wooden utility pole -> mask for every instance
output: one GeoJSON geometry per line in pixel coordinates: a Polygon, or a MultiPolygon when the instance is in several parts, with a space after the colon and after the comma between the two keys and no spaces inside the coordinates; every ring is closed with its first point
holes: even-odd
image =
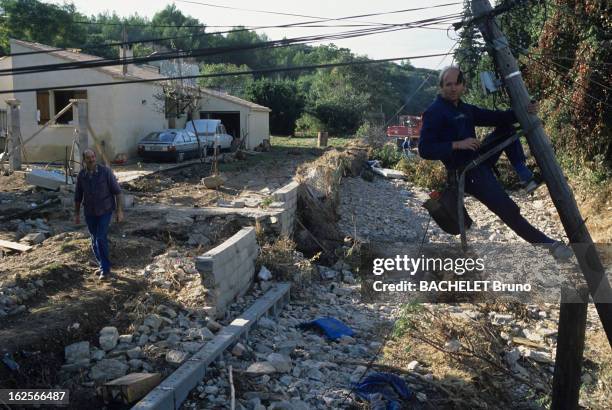
{"type": "Polygon", "coordinates": [[[8,119],[8,128],[7,151],[9,154],[9,171],[11,172],[22,169],[21,151],[22,151],[21,141],[20,118],[20,100],[12,99],[6,101],[8,108],[9,106],[8,119]]]}
{"type": "Polygon", "coordinates": [[[75,170],[78,172],[81,168],[80,163],[82,159],[82,155],[85,150],[89,148],[88,125],[89,125],[88,114],[88,104],[86,99],[71,99],[70,101],[73,105],[73,113],[76,113],[76,119],[78,123],[78,139],[77,150],[75,153],[75,170]]]}
{"type": "Polygon", "coordinates": [[[557,161],[549,139],[542,128],[542,124],[537,115],[528,114],[526,107],[530,102],[530,98],[521,75],[519,67],[509,47],[507,40],[499,28],[492,13],[492,9],[488,0],[472,0],[472,11],[474,16],[487,16],[479,21],[479,29],[493,53],[511,100],[513,109],[526,135],[530,149],[540,169],[580,267],[588,286],[609,342],[612,347],[612,291],[596,248],[580,213],[572,192],[557,161]]]}

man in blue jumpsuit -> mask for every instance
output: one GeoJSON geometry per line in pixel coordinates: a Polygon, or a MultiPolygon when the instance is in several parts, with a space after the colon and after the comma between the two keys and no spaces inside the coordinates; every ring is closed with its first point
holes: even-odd
{"type": "MultiPolygon", "coordinates": [[[[419,153],[421,157],[431,160],[442,160],[451,178],[459,169],[478,156],[477,151],[481,143],[476,139],[475,126],[496,126],[500,130],[508,130],[517,120],[512,110],[504,111],[493,111],[480,108],[460,101],[465,87],[463,74],[458,67],[448,67],[442,71],[440,78],[440,94],[423,115],[423,122],[419,144],[419,153]]],[[[527,242],[534,244],[544,244],[557,259],[565,259],[571,256],[571,250],[561,242],[552,239],[531,225],[520,213],[519,207],[507,194],[494,175],[492,167],[500,156],[495,156],[490,160],[476,167],[466,174],[465,192],[471,194],[501,218],[503,222],[527,242]]],[[[505,151],[515,166],[519,162],[522,154],[524,164],[524,154],[518,140],[505,151]]],[[[532,104],[527,108],[530,113],[537,113],[537,105],[532,104]]]]}

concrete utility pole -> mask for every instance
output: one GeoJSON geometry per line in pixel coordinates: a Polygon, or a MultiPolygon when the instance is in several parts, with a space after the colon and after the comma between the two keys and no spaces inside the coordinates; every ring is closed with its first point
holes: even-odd
{"type": "Polygon", "coordinates": [[[78,123],[78,141],[77,148],[75,152],[75,161],[77,161],[74,168],[77,173],[81,168],[80,163],[82,160],[82,153],[89,148],[89,143],[88,126],[89,122],[88,117],[88,104],[86,99],[71,99],[70,102],[73,103],[73,111],[76,115],[76,119],[78,123]]]}
{"type": "Polygon", "coordinates": [[[11,172],[22,169],[21,150],[20,112],[20,101],[15,99],[5,101],[9,109],[8,118],[8,139],[7,139],[9,158],[9,169],[11,172]]]}
{"type": "MultiPolygon", "coordinates": [[[[537,116],[528,114],[526,108],[530,100],[517,63],[509,47],[508,42],[498,26],[488,0],[472,0],[471,6],[475,21],[479,21],[479,28],[492,53],[500,70],[512,102],[513,109],[527,137],[527,141],[541,171],[588,286],[609,342],[612,347],[612,292],[603,266],[570,188],[556,159],[549,139],[544,132],[542,124],[537,116]]],[[[588,299],[582,303],[570,303],[568,290],[563,288],[558,333],[558,342],[553,385],[551,409],[578,409],[587,312],[588,299]]],[[[587,294],[578,289],[578,294],[587,294]]]]}

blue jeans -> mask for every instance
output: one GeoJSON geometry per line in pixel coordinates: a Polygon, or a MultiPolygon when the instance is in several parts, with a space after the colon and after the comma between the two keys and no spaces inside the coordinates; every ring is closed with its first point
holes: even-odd
{"type": "Polygon", "coordinates": [[[109,273],[111,267],[109,259],[109,250],[107,236],[108,231],[112,215],[112,211],[100,216],[91,216],[85,215],[86,222],[91,236],[91,245],[92,249],[100,268],[105,273],[109,273]]]}
{"type": "Polygon", "coordinates": [[[486,206],[490,210],[501,218],[504,223],[526,241],[530,243],[553,243],[554,241],[529,223],[520,213],[520,209],[516,203],[510,198],[502,186],[496,178],[491,167],[487,164],[482,164],[467,172],[465,183],[465,192],[472,195],[486,206]]]}
{"type": "MultiPolygon", "coordinates": [[[[527,182],[533,178],[533,174],[526,165],[526,157],[519,139],[517,139],[503,150],[498,152],[484,162],[490,166],[493,167],[500,157],[502,152],[506,153],[508,159],[517,173],[521,182],[527,182]]],[[[511,128],[498,127],[482,141],[482,145],[486,145],[490,142],[505,135],[511,135],[515,133],[514,128],[510,127],[511,128]]]]}

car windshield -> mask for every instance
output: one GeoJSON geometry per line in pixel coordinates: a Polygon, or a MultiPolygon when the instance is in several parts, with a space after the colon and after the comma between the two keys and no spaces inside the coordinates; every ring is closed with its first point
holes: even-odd
{"type": "MultiPolygon", "coordinates": [[[[198,135],[203,136],[211,136],[215,135],[216,123],[212,122],[204,121],[196,122],[196,126],[198,135]]],[[[192,122],[188,122],[185,128],[190,131],[195,133],[193,124],[192,122]]]]}
{"type": "Polygon", "coordinates": [[[143,141],[148,142],[163,142],[168,143],[173,142],[176,136],[176,133],[172,132],[155,132],[148,134],[143,140],[143,141]]]}

